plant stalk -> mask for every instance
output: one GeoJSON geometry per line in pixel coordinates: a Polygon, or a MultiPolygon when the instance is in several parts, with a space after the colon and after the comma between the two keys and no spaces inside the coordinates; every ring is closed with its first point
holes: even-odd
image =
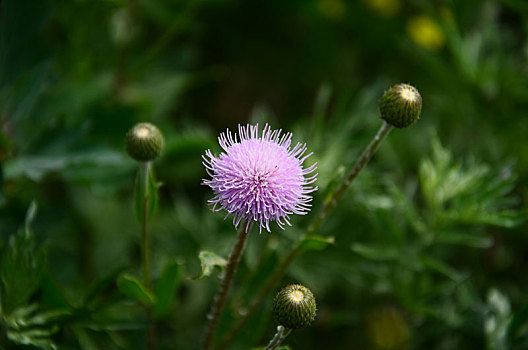
{"type": "MultiPolygon", "coordinates": [[[[150,196],[149,189],[150,162],[140,162],[139,169],[139,176],[138,180],[140,185],[143,204],[142,209],[141,232],[141,257],[143,281],[145,287],[148,292],[151,292],[152,285],[150,275],[150,249],[148,229],[149,197],[150,196]]],[[[151,308],[147,306],[146,310],[148,322],[147,331],[147,350],[153,350],[156,348],[156,331],[151,308]]]]}
{"type": "Polygon", "coordinates": [[[291,329],[287,329],[283,326],[279,325],[277,328],[277,332],[268,344],[265,350],[275,350],[284,340],[291,332],[292,331],[291,329]]]}
{"type": "Polygon", "coordinates": [[[140,162],[139,177],[138,181],[140,182],[142,199],[143,203],[142,209],[141,232],[141,251],[142,271],[144,284],[149,292],[151,288],[150,273],[150,253],[148,229],[149,187],[148,185],[149,179],[150,162],[140,162]]]}
{"type": "Polygon", "coordinates": [[[211,349],[218,328],[219,322],[227,301],[229,293],[233,283],[235,274],[250,232],[252,226],[252,222],[243,221],[237,233],[237,238],[230,253],[222,281],[219,289],[215,297],[213,306],[208,316],[210,321],[206,330],[204,341],[202,349],[207,350],[211,349]]]}
{"type": "MultiPolygon", "coordinates": [[[[342,198],[346,191],[354,180],[376,152],[382,142],[394,127],[384,121],[377,133],[363,152],[350,171],[330,197],[324,202],[323,206],[316,217],[308,227],[303,237],[314,235],[342,198]]],[[[225,350],[238,333],[244,326],[253,313],[255,312],[265,299],[269,292],[282,278],[291,264],[301,253],[295,245],[290,252],[282,261],[279,267],[262,288],[257,296],[250,305],[246,314],[236,322],[218,348],[218,350],[225,350]]]]}
{"type": "Polygon", "coordinates": [[[341,199],[350,185],[373,156],[379,147],[381,143],[394,127],[386,122],[384,122],[373,139],[365,149],[353,167],[337,188],[328,199],[324,202],[323,206],[316,217],[309,226],[305,234],[306,236],[310,236],[316,233],[324,221],[333,210],[341,199]]]}

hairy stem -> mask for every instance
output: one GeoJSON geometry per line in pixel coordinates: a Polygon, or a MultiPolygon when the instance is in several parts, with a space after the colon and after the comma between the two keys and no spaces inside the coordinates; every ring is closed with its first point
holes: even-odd
{"type": "Polygon", "coordinates": [[[142,208],[141,229],[141,253],[142,271],[144,286],[150,291],[151,284],[150,277],[150,255],[149,242],[148,227],[149,189],[148,183],[149,179],[150,162],[141,162],[139,170],[139,178],[138,180],[141,187],[141,192],[143,204],[142,208]]]}
{"type": "MultiPolygon", "coordinates": [[[[365,149],[350,171],[337,188],[323,205],[317,216],[308,227],[303,238],[315,234],[343,196],[350,185],[372,157],[379,147],[382,142],[393,128],[390,124],[384,122],[373,139],[365,149]]],[[[251,316],[263,302],[271,289],[280,281],[290,265],[301,253],[295,245],[290,252],[282,261],[279,267],[262,288],[257,296],[250,305],[246,314],[236,322],[220,345],[218,350],[222,350],[227,349],[227,347],[246,323],[251,316]]]]}
{"type": "Polygon", "coordinates": [[[214,342],[214,338],[216,334],[221,316],[225,307],[238,265],[239,263],[253,223],[244,221],[241,224],[237,234],[237,238],[230,253],[222,281],[219,289],[214,299],[214,304],[208,316],[210,321],[206,331],[202,350],[209,350],[212,346],[214,342]]]}
{"type": "Polygon", "coordinates": [[[284,340],[291,332],[292,331],[291,329],[287,329],[280,325],[277,328],[277,332],[268,344],[265,350],[275,350],[284,340]]]}
{"type": "MultiPolygon", "coordinates": [[[[140,187],[140,195],[143,196],[142,200],[143,204],[142,208],[141,229],[141,257],[143,281],[145,287],[150,293],[151,289],[150,268],[150,250],[148,230],[149,197],[149,180],[150,162],[140,162],[138,179],[140,187]]],[[[150,307],[146,307],[147,318],[149,322],[147,329],[147,350],[153,350],[156,348],[156,333],[155,324],[153,323],[152,310],[150,307]]]]}
{"type": "Polygon", "coordinates": [[[309,226],[305,234],[308,236],[315,234],[318,230],[324,221],[333,210],[341,199],[350,185],[372,157],[379,147],[381,143],[393,128],[390,124],[384,122],[373,139],[372,139],[370,143],[365,149],[353,167],[337,188],[328,199],[324,202],[323,206],[316,217],[309,226]]]}

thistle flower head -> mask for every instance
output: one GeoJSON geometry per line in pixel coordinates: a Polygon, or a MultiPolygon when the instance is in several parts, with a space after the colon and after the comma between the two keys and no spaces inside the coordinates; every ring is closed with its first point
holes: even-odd
{"type": "Polygon", "coordinates": [[[272,130],[267,124],[259,136],[258,124],[254,126],[239,126],[238,133],[233,134],[228,130],[219,136],[219,143],[224,151],[217,156],[213,155],[211,151],[207,149],[203,163],[211,179],[204,179],[203,183],[211,188],[215,195],[209,202],[213,207],[213,211],[227,210],[227,216],[233,215],[233,223],[236,227],[244,218],[248,223],[253,221],[258,223],[259,227],[270,231],[270,221],[275,221],[283,229],[285,224],[290,225],[289,215],[294,214],[305,215],[310,209],[311,193],[318,188],[311,185],[316,181],[317,174],[312,174],[316,169],[316,164],[304,169],[302,164],[312,153],[306,155],[307,145],[298,143],[291,148],[291,133],[281,134],[281,130],[272,130]]]}
{"type": "Polygon", "coordinates": [[[276,319],[279,324],[289,329],[295,329],[304,328],[310,325],[316,316],[316,303],[315,298],[310,290],[305,286],[298,284],[293,284],[286,287],[279,291],[274,300],[273,305],[273,312],[276,319]]]}
{"type": "Polygon", "coordinates": [[[155,125],[148,123],[138,123],[127,133],[125,143],[128,154],[134,159],[140,162],[146,162],[154,160],[160,155],[164,145],[164,140],[163,136],[159,130],[155,125]]]}
{"type": "Polygon", "coordinates": [[[419,118],[422,106],[422,97],[416,88],[408,84],[396,84],[388,89],[383,95],[379,101],[379,105],[381,116],[387,123],[399,128],[403,128],[412,124],[419,118]]]}

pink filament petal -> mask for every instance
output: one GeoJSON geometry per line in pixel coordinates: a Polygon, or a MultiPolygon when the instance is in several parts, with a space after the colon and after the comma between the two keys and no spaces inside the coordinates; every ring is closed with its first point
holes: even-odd
{"type": "Polygon", "coordinates": [[[284,229],[284,224],[290,225],[289,215],[294,214],[304,215],[310,210],[312,198],[309,194],[315,191],[318,187],[308,186],[316,181],[317,174],[311,175],[317,168],[315,164],[307,168],[303,168],[302,164],[313,153],[305,154],[307,149],[306,144],[298,143],[291,149],[291,133],[281,134],[283,130],[273,130],[267,123],[259,137],[258,125],[238,126],[238,133],[233,135],[229,129],[220,135],[218,139],[223,152],[216,156],[208,149],[203,157],[203,164],[210,179],[204,179],[203,184],[208,186],[214,191],[214,196],[209,202],[213,211],[227,210],[227,216],[233,215],[233,222],[236,227],[243,219],[255,221],[259,225],[260,230],[265,229],[270,232],[269,221],[276,221],[279,227],[284,229]]]}

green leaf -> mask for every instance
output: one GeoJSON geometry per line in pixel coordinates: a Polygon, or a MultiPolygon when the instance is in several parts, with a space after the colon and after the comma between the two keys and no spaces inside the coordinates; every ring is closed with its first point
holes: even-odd
{"type": "Polygon", "coordinates": [[[497,290],[493,288],[488,292],[487,301],[489,310],[484,321],[484,327],[486,338],[487,348],[495,350],[504,350],[511,349],[508,336],[508,329],[512,320],[510,303],[507,297],[497,290]]]}
{"type": "Polygon", "coordinates": [[[441,261],[427,256],[423,256],[419,258],[419,262],[429,269],[437,272],[449,278],[454,281],[459,281],[463,279],[463,275],[448,265],[441,261]]]}
{"type": "Polygon", "coordinates": [[[370,260],[383,261],[398,260],[401,254],[396,248],[385,246],[378,246],[366,245],[357,243],[352,245],[351,250],[362,257],[370,260]]]}
{"type": "Polygon", "coordinates": [[[118,281],[118,285],[121,292],[125,295],[142,303],[146,305],[151,305],[155,303],[155,297],[151,293],[147,291],[143,284],[136,278],[132,276],[128,275],[121,275],[118,281]]]}
{"type": "Polygon", "coordinates": [[[310,251],[316,251],[325,249],[329,245],[335,245],[335,238],[332,236],[328,237],[318,236],[307,236],[298,242],[296,249],[301,252],[310,251]]]}
{"type": "Polygon", "coordinates": [[[181,280],[181,268],[179,263],[175,261],[170,261],[165,267],[161,275],[156,284],[154,292],[156,299],[156,303],[154,307],[154,313],[156,317],[161,317],[169,311],[174,298],[174,294],[181,280]]]}
{"type": "Polygon", "coordinates": [[[199,254],[199,258],[201,262],[201,275],[191,278],[192,280],[201,279],[205,279],[211,275],[215,267],[219,267],[221,270],[226,267],[227,262],[225,259],[217,255],[213,252],[207,251],[201,251],[199,254]]]}
{"type": "Polygon", "coordinates": [[[94,302],[104,293],[109,289],[113,287],[115,288],[115,282],[118,277],[125,269],[125,267],[119,267],[101,278],[94,283],[88,290],[84,296],[80,305],[87,306],[93,302],[94,302]]]}
{"type": "Polygon", "coordinates": [[[48,350],[56,350],[57,348],[50,338],[50,337],[59,330],[55,327],[51,329],[30,329],[20,332],[9,330],[7,332],[7,338],[16,344],[21,345],[31,345],[38,348],[48,350]]]}
{"type": "Polygon", "coordinates": [[[149,164],[141,164],[136,178],[135,189],[135,214],[139,223],[143,223],[144,217],[144,208],[147,207],[147,218],[150,219],[155,215],[157,209],[158,199],[158,192],[159,184],[156,182],[153,167],[149,164]],[[144,170],[141,166],[146,166],[146,172],[147,180],[144,179],[144,170]],[[147,185],[145,189],[145,181],[147,185]]]}
{"type": "Polygon", "coordinates": [[[8,314],[16,308],[26,302],[36,290],[39,286],[46,266],[46,253],[44,249],[37,246],[34,238],[30,231],[30,225],[36,213],[36,206],[33,202],[27,212],[25,228],[17,234],[10,237],[8,246],[4,250],[0,262],[0,277],[2,284],[2,306],[4,313],[8,314]]]}
{"type": "Polygon", "coordinates": [[[446,232],[439,235],[435,237],[435,242],[439,244],[449,244],[466,246],[476,248],[487,248],[491,247],[493,243],[493,239],[488,236],[477,235],[458,232],[446,232]]]}
{"type": "Polygon", "coordinates": [[[57,349],[51,340],[52,335],[59,330],[57,324],[64,321],[66,317],[70,317],[70,312],[62,310],[41,311],[36,303],[22,306],[16,309],[8,316],[4,318],[8,339],[16,344],[23,345],[31,345],[43,349],[57,349]]]}

